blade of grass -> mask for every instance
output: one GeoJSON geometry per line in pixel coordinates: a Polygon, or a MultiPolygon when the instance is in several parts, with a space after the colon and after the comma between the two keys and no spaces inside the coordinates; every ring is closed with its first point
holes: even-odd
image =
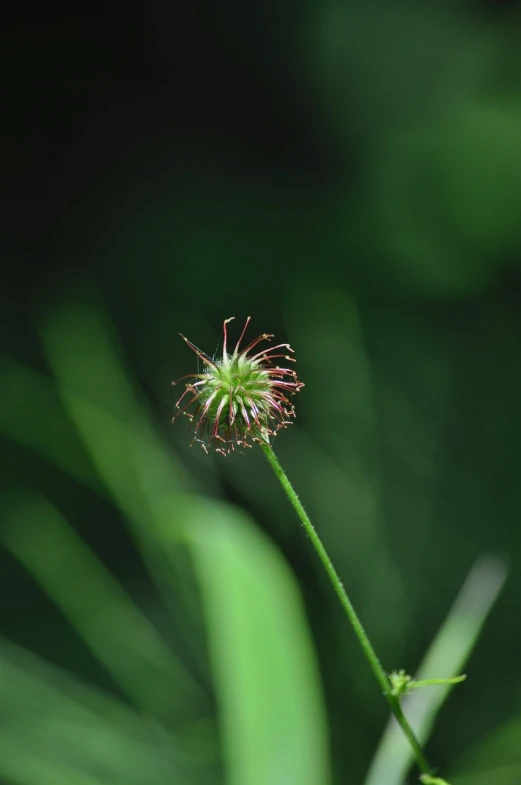
{"type": "Polygon", "coordinates": [[[49,767],[49,780],[54,773],[58,782],[62,772],[68,771],[73,783],[75,779],[98,782],[98,772],[103,783],[108,775],[113,782],[155,782],[159,785],[166,774],[181,773],[173,763],[171,740],[148,722],[126,711],[114,701],[118,711],[112,711],[110,720],[82,706],[39,679],[25,669],[1,657],[2,681],[0,685],[0,772],[6,773],[6,765],[11,770],[18,771],[22,781],[31,781],[30,770],[41,764],[49,767]]]}
{"type": "Polygon", "coordinates": [[[191,484],[188,476],[162,441],[147,418],[144,402],[140,400],[124,369],[116,339],[100,304],[94,299],[93,303],[78,302],[61,307],[46,319],[42,331],[42,337],[48,358],[57,379],[62,400],[109,492],[131,523],[139,527],[141,536],[146,537],[151,525],[150,499],[155,500],[191,484]]]}
{"type": "MultiPolygon", "coordinates": [[[[1,752],[0,763],[0,774],[8,780],[8,785],[104,785],[108,781],[87,775],[61,763],[56,764],[45,759],[42,753],[37,753],[15,739],[7,737],[0,747],[1,752]]],[[[111,779],[111,785],[118,785],[115,781],[111,779]]]]}
{"type": "Polygon", "coordinates": [[[451,784],[456,785],[470,785],[475,782],[479,785],[486,783],[494,783],[494,785],[517,785],[521,780],[521,712],[517,712],[500,725],[495,727],[488,735],[479,739],[472,748],[464,753],[460,759],[452,767],[451,784]]]}
{"type": "MultiPolygon", "coordinates": [[[[55,311],[44,323],[42,337],[49,360],[56,376],[61,397],[65,408],[78,431],[106,489],[129,523],[131,532],[155,582],[175,622],[177,635],[183,639],[183,645],[202,672],[205,668],[204,652],[197,626],[199,613],[197,598],[188,586],[184,553],[179,552],[176,559],[171,556],[167,565],[157,527],[158,518],[164,499],[173,499],[180,488],[189,488],[192,483],[150,421],[145,406],[125,370],[117,340],[100,303],[91,292],[82,296],[88,303],[76,301],[55,311]]],[[[175,522],[171,519],[172,536],[175,522]]]]}
{"type": "Polygon", "coordinates": [[[38,723],[14,723],[8,718],[3,720],[0,730],[0,775],[22,785],[58,785],[108,785],[162,785],[166,782],[173,782],[185,785],[195,782],[169,764],[166,743],[162,751],[164,758],[160,757],[158,748],[142,749],[134,739],[113,732],[113,728],[103,729],[98,725],[76,726],[67,717],[61,718],[55,728],[49,717],[42,717],[38,723]]]}
{"type": "Polygon", "coordinates": [[[132,701],[143,710],[165,721],[172,720],[187,703],[192,707],[201,704],[202,697],[197,686],[154,627],[134,604],[125,591],[85,543],[52,505],[43,498],[25,497],[11,500],[6,510],[3,538],[8,548],[38,582],[61,610],[89,647],[132,701]]]}
{"type": "Polygon", "coordinates": [[[491,766],[488,760],[482,771],[473,771],[466,774],[462,773],[452,775],[450,780],[452,785],[490,785],[491,782],[494,785],[518,785],[521,781],[521,763],[499,763],[495,766],[491,766]]]}
{"type": "Polygon", "coordinates": [[[74,426],[68,419],[61,400],[52,379],[2,354],[0,358],[0,432],[16,442],[32,450],[84,485],[99,493],[102,491],[99,479],[74,426]],[[32,405],[27,405],[29,399],[32,405]]]}
{"type": "Polygon", "coordinates": [[[119,776],[123,782],[137,781],[162,783],[183,776],[183,772],[195,772],[201,781],[206,781],[204,769],[212,758],[198,746],[194,748],[186,744],[181,728],[174,734],[166,731],[151,718],[141,716],[133,709],[111,695],[84,683],[64,670],[50,664],[8,641],[0,639],[0,745],[1,749],[27,746],[21,758],[31,757],[39,746],[55,764],[70,763],[79,771],[88,772],[92,767],[106,776],[119,776]]]}
{"type": "MultiPolygon", "coordinates": [[[[315,656],[299,593],[292,575],[280,554],[267,538],[252,525],[245,516],[229,506],[194,499],[187,502],[183,514],[183,528],[193,556],[207,619],[210,653],[220,710],[228,785],[285,785],[292,782],[301,785],[327,785],[329,779],[326,720],[315,656]]],[[[165,509],[165,530],[168,531],[168,511],[165,509]]],[[[179,507],[171,514],[179,514],[179,507]]]]}
{"type": "Polygon", "coordinates": [[[451,776],[451,781],[452,785],[492,785],[518,785],[521,781],[521,764],[498,764],[492,768],[488,761],[486,765],[481,771],[475,771],[465,774],[464,773],[451,776]]]}

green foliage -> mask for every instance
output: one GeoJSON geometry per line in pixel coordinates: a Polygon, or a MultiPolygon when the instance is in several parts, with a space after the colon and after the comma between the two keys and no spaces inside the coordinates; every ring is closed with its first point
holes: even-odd
{"type": "MultiPolygon", "coordinates": [[[[412,689],[414,694],[404,698],[403,706],[420,741],[425,743],[431,732],[437,715],[453,686],[467,677],[457,676],[438,679],[429,678],[431,673],[459,671],[468,659],[487,615],[503,586],[506,576],[505,563],[496,559],[487,558],[479,561],[474,565],[448,615],[418,668],[418,678],[413,680],[403,670],[391,674],[391,681],[398,695],[405,695],[412,689]],[[431,684],[435,690],[414,689],[431,684]]],[[[400,785],[410,767],[413,759],[409,746],[402,737],[394,723],[389,723],[374,757],[364,785],[400,785]]]]}
{"type": "MultiPolygon", "coordinates": [[[[243,513],[226,504],[180,493],[181,478],[175,481],[175,459],[154,433],[117,359],[117,353],[95,310],[70,307],[56,314],[45,330],[46,342],[60,385],[62,398],[105,487],[128,520],[161,591],[171,595],[177,591],[180,544],[188,546],[202,594],[223,746],[226,783],[300,782],[306,785],[323,785],[329,781],[325,716],[312,644],[294,578],[279,553],[243,513]],[[69,334],[84,342],[86,366],[79,368],[69,334]],[[104,377],[105,384],[93,387],[92,380],[104,377]]],[[[57,605],[135,708],[127,714],[144,739],[141,747],[135,743],[117,702],[86,687],[66,701],[58,697],[69,689],[70,677],[63,671],[52,672],[55,688],[46,686],[48,666],[37,664],[37,676],[26,652],[10,647],[9,680],[2,680],[3,734],[0,739],[3,755],[0,771],[20,785],[46,785],[51,782],[84,785],[109,782],[213,782],[219,758],[215,741],[215,719],[191,673],[117,581],[62,516],[47,500],[25,491],[4,500],[4,543],[57,605]],[[31,738],[45,727],[41,746],[57,748],[53,756],[40,757],[31,738]],[[31,716],[27,695],[33,701],[47,692],[37,716],[31,716]],[[97,713],[83,716],[83,698],[96,703],[97,713]],[[162,745],[147,737],[149,723],[162,745]],[[187,760],[178,761],[173,752],[182,749],[187,760]],[[186,724],[186,711],[194,718],[186,724]],[[90,732],[82,731],[87,720],[90,732]],[[23,752],[32,743],[30,755],[23,752]]],[[[15,364],[9,364],[8,389],[21,384],[29,373],[15,364]]],[[[47,450],[46,441],[30,444],[62,467],[60,449],[47,450]]],[[[10,435],[17,439],[17,430],[10,422],[10,435]]]]}
{"type": "MultiPolygon", "coordinates": [[[[180,567],[184,544],[192,558],[208,631],[209,657],[218,707],[218,716],[212,715],[199,682],[101,561],[52,504],[43,497],[24,491],[4,498],[4,543],[56,604],[132,705],[132,722],[146,725],[146,717],[154,717],[163,736],[182,746],[189,758],[182,765],[161,753],[157,760],[158,778],[174,774],[181,781],[212,782],[219,768],[215,724],[219,725],[226,781],[232,784],[297,781],[310,785],[323,785],[329,780],[325,717],[314,654],[294,580],[279,553],[244,514],[230,506],[180,491],[186,483],[173,455],[150,422],[118,358],[116,343],[104,326],[99,309],[69,306],[46,321],[44,341],[57,378],[61,399],[90,459],[78,452],[74,459],[64,460],[61,441],[52,445],[28,432],[21,418],[7,420],[6,431],[81,481],[87,476],[90,489],[112,498],[125,519],[168,607],[174,612],[174,599],[184,581],[180,567]],[[78,366],[76,356],[78,341],[84,346],[85,364],[78,366]],[[84,472],[90,461],[97,474],[84,472]],[[189,705],[191,720],[184,717],[189,705]]],[[[64,779],[95,784],[98,768],[119,783],[116,757],[127,732],[119,723],[120,711],[108,696],[101,698],[84,685],[80,693],[104,707],[100,718],[91,719],[93,730],[107,740],[107,751],[100,757],[91,738],[78,732],[74,739],[75,758],[57,755],[43,764],[36,755],[17,765],[28,736],[15,731],[14,717],[25,715],[25,694],[32,689],[34,662],[23,651],[10,647],[13,678],[5,705],[6,728],[2,744],[10,749],[3,770],[21,785],[64,779]]],[[[468,589],[472,620],[462,599],[418,674],[446,671],[461,665],[502,582],[502,566],[489,563],[479,572],[480,600],[468,589]]],[[[56,734],[46,744],[59,740],[61,724],[77,728],[81,702],[74,697],[65,706],[52,694],[41,720],[56,734]]],[[[401,742],[393,736],[391,758],[384,744],[376,757],[367,783],[377,782],[375,773],[383,768],[387,785],[411,764],[407,745],[397,758],[401,742]]],[[[49,397],[53,383],[8,360],[4,365],[7,391],[21,389],[29,379],[34,389],[49,397]]],[[[434,680],[425,677],[402,685],[401,691],[428,683],[442,684],[444,691],[422,708],[427,724],[420,725],[420,737],[425,739],[439,706],[457,677],[434,680]]],[[[138,783],[152,742],[145,741],[140,762],[131,765],[138,783]]],[[[68,690],[69,676],[58,670],[51,678],[61,692],[68,690]]],[[[47,665],[37,664],[39,671],[48,679],[47,665]]]]}
{"type": "MultiPolygon", "coordinates": [[[[1,305],[10,357],[0,356],[0,430],[3,440],[1,527],[2,634],[0,657],[0,779],[12,785],[163,785],[214,785],[281,773],[308,781],[374,785],[403,785],[411,766],[409,749],[389,726],[377,747],[385,716],[383,699],[262,455],[233,456],[219,463],[188,447],[183,429],[169,428],[175,405],[169,383],[186,368],[178,330],[212,350],[222,315],[252,313],[260,330],[286,331],[298,355],[302,382],[296,425],[276,447],[387,668],[402,667],[418,680],[468,671],[464,686],[436,685],[403,697],[404,711],[451,785],[518,785],[521,779],[517,619],[521,580],[516,568],[475,650],[478,635],[504,580],[506,556],[518,554],[521,369],[519,347],[521,54],[518,11],[506,9],[492,16],[466,3],[413,4],[394,0],[322,0],[296,8],[273,1],[247,7],[258,23],[243,25],[244,3],[199,10],[186,42],[171,19],[149,31],[149,81],[129,80],[109,36],[104,49],[89,41],[97,26],[58,34],[66,49],[46,45],[57,66],[47,70],[39,42],[13,50],[15,70],[37,76],[38,97],[19,91],[32,128],[12,135],[16,213],[13,236],[35,242],[30,256],[7,250],[1,305]],[[67,290],[60,271],[71,271],[74,279],[93,278],[98,293],[67,290]],[[266,748],[282,738],[289,753],[280,770],[266,748]],[[472,592],[443,619],[467,572],[472,592]],[[192,87],[191,69],[198,60],[204,77],[192,87]],[[29,203],[42,182],[49,198],[29,203]],[[173,104],[183,113],[182,122],[169,123],[173,104]],[[63,77],[66,90],[46,98],[63,77]],[[188,93],[179,96],[179,73],[188,93]],[[199,88],[210,85],[208,104],[199,88]]],[[[141,29],[135,30],[136,57],[145,57],[141,29]]]]}
{"type": "Polygon", "coordinates": [[[329,782],[326,731],[317,669],[298,591],[285,563],[269,541],[250,525],[246,526],[242,515],[226,506],[200,501],[195,505],[186,521],[187,535],[194,557],[208,619],[210,652],[213,663],[220,708],[225,756],[229,763],[228,780],[232,785],[297,782],[307,785],[318,785],[329,782]]]}

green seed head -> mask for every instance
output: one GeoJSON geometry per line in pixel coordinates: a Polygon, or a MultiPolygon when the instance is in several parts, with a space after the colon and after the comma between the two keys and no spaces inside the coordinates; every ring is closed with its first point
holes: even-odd
{"type": "Polygon", "coordinates": [[[282,344],[252,353],[261,342],[271,340],[274,336],[266,334],[260,336],[243,349],[239,348],[250,320],[249,316],[232,354],[227,351],[227,325],[232,319],[224,320],[223,357],[219,360],[212,359],[183,336],[184,340],[203,362],[205,367],[203,372],[186,376],[185,391],[176,404],[178,411],[173,420],[183,413],[189,417],[194,433],[192,444],[197,440],[207,453],[209,446],[225,456],[237,447],[250,447],[253,442],[267,441],[282,428],[290,424],[295,415],[294,407],[288,399],[304,386],[297,378],[295,371],[275,364],[274,360],[282,358],[293,363],[295,359],[280,350],[293,351],[288,344],[282,344]],[[190,398],[181,406],[185,396],[190,398]]]}

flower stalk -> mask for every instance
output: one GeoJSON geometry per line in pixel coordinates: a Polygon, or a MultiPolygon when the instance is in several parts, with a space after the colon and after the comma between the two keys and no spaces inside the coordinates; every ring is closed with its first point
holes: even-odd
{"type": "Polygon", "coordinates": [[[185,390],[176,404],[178,411],[173,420],[183,414],[187,416],[193,431],[192,444],[198,441],[207,453],[209,448],[225,456],[237,448],[251,447],[255,443],[259,444],[302,524],[319,558],[354,631],[369,665],[384,695],[395,718],[409,742],[421,773],[421,781],[427,785],[448,785],[445,781],[434,776],[416,736],[401,708],[400,698],[408,689],[438,683],[455,683],[465,677],[448,680],[429,680],[416,683],[402,671],[386,674],[332,562],[321,540],[273,450],[271,444],[273,437],[292,422],[295,416],[295,409],[290,399],[304,386],[293,369],[277,365],[278,361],[294,362],[289,344],[281,344],[259,350],[259,343],[272,341],[273,335],[262,334],[241,350],[240,346],[250,321],[248,317],[233,351],[228,350],[227,326],[232,319],[225,320],[223,327],[223,350],[221,359],[211,358],[182,335],[183,339],[202,362],[204,367],[202,372],[185,376],[173,383],[185,380],[185,390]]]}
{"type": "MultiPolygon", "coordinates": [[[[270,444],[265,443],[260,445],[265,455],[301,522],[328,576],[359,642],[370,667],[389,705],[392,712],[412,747],[419,769],[427,777],[432,777],[432,772],[418,740],[403,712],[398,698],[393,692],[391,685],[358,615],[328,554],[319,536],[273,450],[270,444]]],[[[430,782],[427,778],[423,782],[430,782]]]]}

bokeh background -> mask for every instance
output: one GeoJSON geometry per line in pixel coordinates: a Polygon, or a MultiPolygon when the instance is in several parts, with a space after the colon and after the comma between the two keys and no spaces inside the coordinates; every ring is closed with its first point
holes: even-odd
{"type": "Polygon", "coordinates": [[[396,0],[334,0],[219,4],[202,2],[16,11],[4,27],[3,178],[5,189],[1,302],[4,353],[1,359],[0,781],[7,785],[192,784],[273,785],[393,785],[418,778],[380,744],[387,708],[301,528],[258,449],[224,459],[190,447],[186,422],[170,423],[177,395],[170,382],[197,367],[179,332],[209,353],[219,352],[223,318],[252,316],[251,333],[271,332],[294,347],[304,388],[298,399],[297,423],[277,437],[275,448],[324,540],[386,667],[414,672],[443,627],[438,677],[465,670],[469,679],[451,692],[428,739],[427,754],[455,785],[518,785],[521,781],[521,711],[519,598],[521,390],[521,10],[518,2],[403,2],[396,0]],[[442,627],[464,583],[452,625],[442,627]]]}

